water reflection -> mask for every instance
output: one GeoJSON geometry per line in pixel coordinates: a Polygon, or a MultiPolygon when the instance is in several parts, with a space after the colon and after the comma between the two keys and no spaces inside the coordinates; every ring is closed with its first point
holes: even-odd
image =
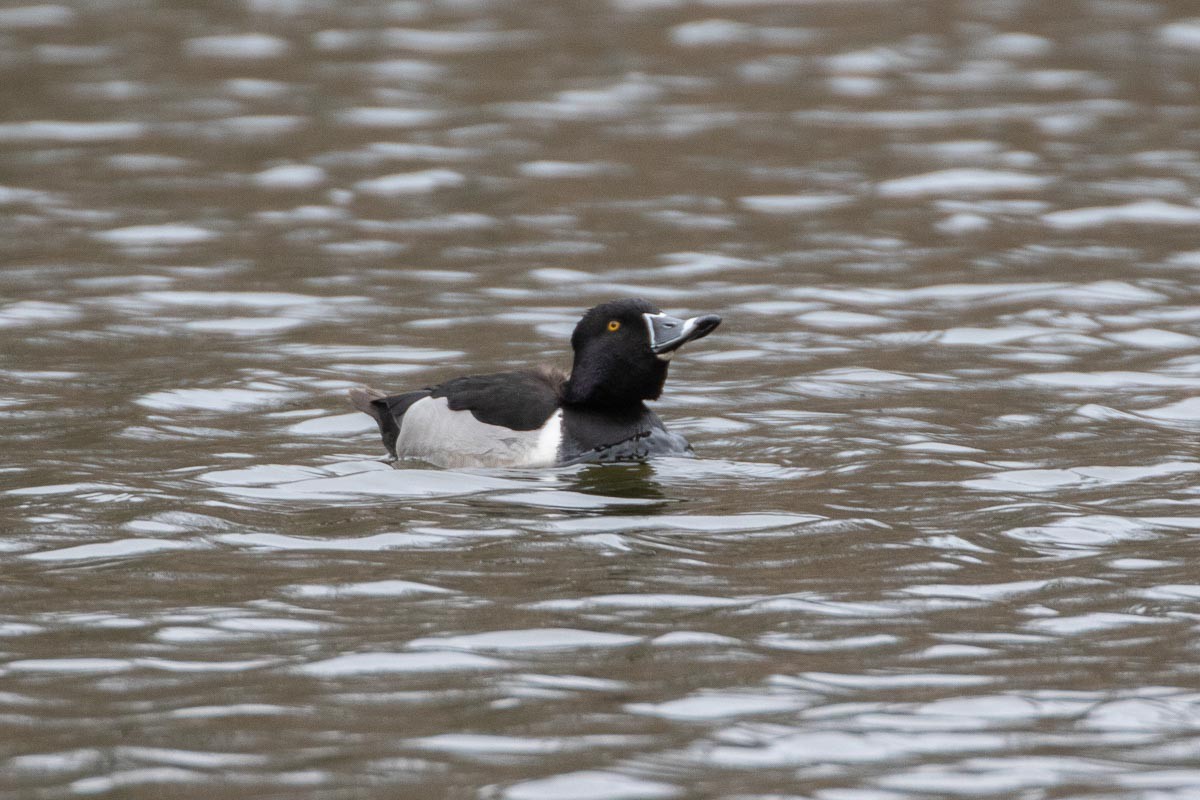
{"type": "Polygon", "coordinates": [[[651,501],[669,501],[669,497],[655,481],[655,467],[648,463],[639,464],[621,464],[585,465],[578,469],[571,475],[572,490],[580,493],[599,496],[651,501]]]}
{"type": "Polygon", "coordinates": [[[1200,20],[1179,1],[1047,3],[853,2],[368,3],[252,2],[213,11],[163,5],[33,3],[0,9],[0,404],[6,581],[0,623],[0,794],[472,796],[525,799],[687,797],[887,798],[1057,796],[1185,798],[1195,794],[1198,703],[1194,682],[1197,381],[1197,87],[1200,20]],[[371,422],[342,401],[349,384],[414,385],[566,357],[564,342],[583,307],[627,294],[726,317],[720,341],[677,360],[659,416],[694,443],[698,458],[532,472],[453,472],[381,463],[371,422]]]}

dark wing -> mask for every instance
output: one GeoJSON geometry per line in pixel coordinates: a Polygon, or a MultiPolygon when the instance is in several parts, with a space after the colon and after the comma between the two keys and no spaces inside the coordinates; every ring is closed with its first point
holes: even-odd
{"type": "Polygon", "coordinates": [[[427,389],[389,396],[382,392],[368,387],[357,387],[349,391],[351,403],[359,410],[373,417],[379,426],[382,440],[392,457],[396,458],[396,443],[399,433],[401,420],[411,405],[420,399],[430,396],[432,389],[427,389]]]}
{"type": "Polygon", "coordinates": [[[359,410],[373,417],[379,426],[382,441],[393,458],[397,456],[396,445],[403,416],[413,404],[426,397],[446,398],[449,409],[455,411],[468,410],[480,422],[522,431],[539,429],[559,406],[559,398],[566,375],[558,371],[546,369],[514,372],[457,378],[431,388],[390,396],[381,391],[365,387],[357,387],[349,391],[351,403],[359,410]]]}
{"type": "Polygon", "coordinates": [[[450,410],[457,411],[468,410],[480,422],[520,431],[528,431],[540,428],[560,405],[560,393],[565,377],[557,371],[541,370],[530,370],[458,378],[434,387],[430,396],[437,398],[446,398],[450,410]]]}

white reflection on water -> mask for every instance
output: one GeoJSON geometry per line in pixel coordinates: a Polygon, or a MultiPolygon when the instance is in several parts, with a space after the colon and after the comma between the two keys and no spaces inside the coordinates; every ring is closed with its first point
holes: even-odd
{"type": "Polygon", "coordinates": [[[1068,25],[1037,3],[618,1],[564,10],[545,2],[344,5],[257,1],[214,20],[174,7],[112,7],[108,25],[82,3],[0,8],[0,92],[13,112],[0,126],[1,284],[4,552],[9,555],[0,620],[0,794],[282,795],[463,795],[499,798],[800,797],[841,800],[1070,794],[1189,798],[1196,792],[1195,503],[1198,357],[1195,53],[1200,25],[1180,2],[1092,3],[1068,25]],[[678,313],[722,312],[722,331],[675,361],[659,415],[694,442],[699,457],[632,466],[461,473],[387,465],[371,421],[343,404],[348,384],[415,389],[457,374],[567,361],[571,326],[589,303],[638,293],[678,313]]]}
{"type": "Polygon", "coordinates": [[[523,782],[507,788],[500,796],[506,800],[550,800],[563,797],[565,793],[578,800],[654,800],[680,796],[681,790],[677,787],[663,782],[635,779],[618,773],[589,770],[564,774],[542,779],[523,782]]]}

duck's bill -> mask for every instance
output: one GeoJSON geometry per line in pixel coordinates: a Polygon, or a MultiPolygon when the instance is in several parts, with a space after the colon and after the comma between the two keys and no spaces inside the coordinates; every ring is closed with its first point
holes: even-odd
{"type": "Polygon", "coordinates": [[[689,318],[685,320],[661,313],[655,314],[643,314],[647,322],[649,330],[650,349],[657,355],[665,355],[673,352],[685,344],[700,339],[712,332],[721,322],[721,317],[711,314],[689,318]]]}

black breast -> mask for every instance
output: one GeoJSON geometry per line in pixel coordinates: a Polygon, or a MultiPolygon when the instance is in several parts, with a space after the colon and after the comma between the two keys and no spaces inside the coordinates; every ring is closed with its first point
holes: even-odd
{"type": "Polygon", "coordinates": [[[667,431],[655,413],[643,406],[627,413],[598,412],[571,406],[564,406],[564,437],[561,451],[563,463],[630,461],[640,461],[652,456],[691,454],[692,450],[685,437],[667,431]]]}

